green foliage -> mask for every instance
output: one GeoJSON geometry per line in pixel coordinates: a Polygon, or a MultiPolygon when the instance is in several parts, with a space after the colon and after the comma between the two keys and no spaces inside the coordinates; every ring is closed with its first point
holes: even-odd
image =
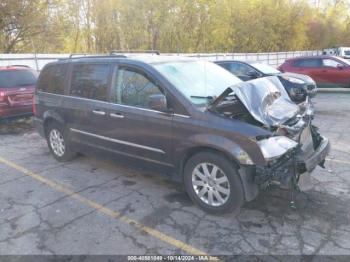
{"type": "Polygon", "coordinates": [[[305,0],[15,0],[2,0],[0,4],[0,52],[23,52],[58,53],[81,52],[101,53],[116,49],[155,49],[165,52],[266,52],[311,49],[319,49],[336,45],[341,46],[350,45],[350,8],[348,0],[319,0],[315,1],[305,0]]]}

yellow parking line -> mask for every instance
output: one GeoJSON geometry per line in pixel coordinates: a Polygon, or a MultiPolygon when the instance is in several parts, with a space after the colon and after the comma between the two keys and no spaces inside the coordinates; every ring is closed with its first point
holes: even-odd
{"type": "Polygon", "coordinates": [[[333,159],[328,158],[325,160],[339,163],[341,163],[350,165],[350,161],[348,161],[333,159]]]}
{"type": "Polygon", "coordinates": [[[215,257],[211,257],[206,253],[181,241],[176,239],[161,232],[152,228],[145,226],[139,222],[128,217],[118,212],[105,207],[104,206],[86,198],[83,196],[55,182],[50,180],[30,171],[23,167],[15,163],[0,157],[0,163],[5,164],[26,175],[58,191],[59,191],[76,200],[91,207],[100,212],[111,217],[115,218],[140,230],[147,233],[152,236],[177,248],[182,250],[191,255],[206,256],[211,260],[215,260],[218,261],[219,259],[215,257]]]}

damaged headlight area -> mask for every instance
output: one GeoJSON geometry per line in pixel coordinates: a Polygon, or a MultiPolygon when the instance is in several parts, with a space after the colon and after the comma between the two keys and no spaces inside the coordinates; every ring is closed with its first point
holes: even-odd
{"type": "Polygon", "coordinates": [[[267,162],[272,161],[280,157],[290,151],[294,148],[297,147],[298,143],[284,136],[276,136],[274,137],[270,137],[270,138],[259,141],[258,140],[258,144],[260,148],[263,155],[267,162]]]}
{"type": "Polygon", "coordinates": [[[298,188],[298,183],[300,175],[306,174],[312,172],[317,165],[318,165],[324,168],[324,163],[330,149],[329,141],[318,133],[316,127],[309,125],[300,131],[297,137],[293,140],[285,136],[276,136],[260,140],[258,144],[266,162],[266,166],[256,166],[256,173],[254,178],[254,182],[264,187],[270,184],[276,184],[286,189],[298,188]]]}
{"type": "Polygon", "coordinates": [[[255,183],[266,186],[269,184],[275,183],[284,188],[290,188],[293,183],[293,174],[295,174],[295,156],[298,149],[298,143],[284,136],[275,136],[269,138],[258,141],[258,144],[263,155],[267,163],[267,166],[257,166],[256,169],[255,183]]]}

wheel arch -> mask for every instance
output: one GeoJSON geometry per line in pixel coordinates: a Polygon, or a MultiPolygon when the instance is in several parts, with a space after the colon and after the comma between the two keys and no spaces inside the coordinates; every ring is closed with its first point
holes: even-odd
{"type": "Polygon", "coordinates": [[[64,125],[65,123],[64,119],[57,113],[53,111],[48,111],[44,113],[43,118],[44,119],[43,122],[44,133],[46,136],[47,132],[47,129],[50,124],[55,122],[61,125],[64,125]]]}
{"type": "Polygon", "coordinates": [[[202,152],[211,152],[219,154],[223,156],[230,162],[238,169],[240,168],[240,165],[238,160],[232,156],[231,156],[226,152],[217,148],[210,146],[200,145],[202,146],[195,146],[190,148],[185,151],[182,158],[181,159],[179,167],[179,172],[181,175],[181,179],[183,182],[183,177],[184,169],[188,160],[195,155],[202,152]]]}
{"type": "Polygon", "coordinates": [[[181,160],[178,172],[179,173],[178,177],[181,183],[185,182],[184,181],[184,169],[188,160],[195,155],[202,152],[213,152],[221,155],[237,169],[237,173],[240,180],[241,184],[244,194],[245,201],[250,201],[254,199],[258,194],[259,190],[257,185],[252,182],[252,178],[254,174],[254,165],[250,166],[243,166],[237,158],[221,149],[215,147],[209,146],[194,146],[185,151],[181,160]]]}

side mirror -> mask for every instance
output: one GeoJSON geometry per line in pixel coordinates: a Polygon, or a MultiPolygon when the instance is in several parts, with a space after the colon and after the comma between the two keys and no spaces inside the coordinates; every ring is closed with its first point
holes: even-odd
{"type": "Polygon", "coordinates": [[[344,65],[338,64],[337,63],[337,67],[339,70],[343,70],[344,69],[344,65]]]}
{"type": "Polygon", "coordinates": [[[252,79],[258,78],[260,76],[258,72],[251,70],[253,71],[249,71],[245,74],[252,79]]]}
{"type": "Polygon", "coordinates": [[[162,94],[155,94],[149,96],[149,100],[148,104],[150,109],[163,112],[168,112],[169,110],[168,108],[166,96],[162,94]]]}

